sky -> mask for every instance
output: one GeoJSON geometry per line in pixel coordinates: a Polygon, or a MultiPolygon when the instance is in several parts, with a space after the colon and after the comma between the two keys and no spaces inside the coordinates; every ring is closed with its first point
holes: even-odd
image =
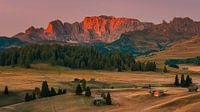
{"type": "Polygon", "coordinates": [[[118,17],[125,17],[139,19],[140,21],[149,22],[160,23],[164,20],[169,21],[176,17],[189,17],[196,21],[200,21],[200,0],[0,0],[0,36],[12,36],[20,32],[24,32],[24,31],[31,26],[42,27],[46,28],[48,23],[53,20],[58,19],[64,22],[68,22],[72,23],[77,21],[80,22],[86,16],[93,16],[106,15],[110,16],[110,15],[118,17]]]}

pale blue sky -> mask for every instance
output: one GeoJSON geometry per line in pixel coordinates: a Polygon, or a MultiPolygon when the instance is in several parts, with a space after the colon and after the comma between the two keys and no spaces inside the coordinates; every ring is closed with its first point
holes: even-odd
{"type": "Polygon", "coordinates": [[[38,27],[46,27],[49,22],[56,19],[59,19],[65,22],[70,22],[81,21],[85,16],[102,15],[110,15],[118,17],[124,17],[135,18],[144,21],[150,22],[159,23],[163,20],[169,21],[174,17],[189,17],[195,20],[200,21],[200,0],[0,0],[0,35],[10,36],[14,35],[19,32],[23,31],[32,25],[38,27]]]}

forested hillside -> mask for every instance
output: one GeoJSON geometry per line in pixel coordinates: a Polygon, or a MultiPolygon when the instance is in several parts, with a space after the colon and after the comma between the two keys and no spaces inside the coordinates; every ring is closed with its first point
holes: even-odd
{"type": "Polygon", "coordinates": [[[182,64],[189,64],[200,65],[200,57],[195,57],[195,58],[181,59],[174,59],[166,60],[166,62],[165,63],[169,65],[182,64]]]}
{"type": "Polygon", "coordinates": [[[147,63],[136,62],[134,58],[131,54],[126,54],[118,52],[104,53],[100,52],[93,48],[80,46],[72,46],[50,45],[30,45],[25,47],[17,48],[10,48],[0,54],[0,65],[3,66],[20,66],[24,67],[29,68],[32,63],[47,63],[53,65],[59,65],[68,67],[72,68],[85,69],[94,69],[115,70],[122,71],[124,70],[145,71],[154,71],[156,70],[156,66],[155,62],[145,62],[147,63]]]}

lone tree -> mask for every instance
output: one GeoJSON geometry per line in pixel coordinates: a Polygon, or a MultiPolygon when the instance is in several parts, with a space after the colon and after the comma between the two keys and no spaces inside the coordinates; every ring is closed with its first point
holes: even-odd
{"type": "Polygon", "coordinates": [[[178,75],[176,75],[174,84],[175,86],[179,86],[179,80],[178,75]]]}
{"type": "Polygon", "coordinates": [[[47,81],[43,81],[42,85],[41,96],[42,97],[49,97],[50,95],[50,93],[47,81]]]}
{"type": "Polygon", "coordinates": [[[108,105],[112,105],[112,101],[109,91],[107,94],[106,101],[107,106],[108,105]]]}
{"type": "Polygon", "coordinates": [[[185,81],[184,74],[182,74],[181,77],[181,84],[180,82],[181,87],[185,87],[185,81]]]}
{"type": "Polygon", "coordinates": [[[4,95],[8,95],[9,93],[8,88],[9,87],[5,86],[4,95]]]}
{"type": "Polygon", "coordinates": [[[166,66],[164,66],[163,72],[165,73],[169,72],[168,71],[166,66]]]}
{"type": "Polygon", "coordinates": [[[82,91],[83,92],[80,84],[78,84],[76,88],[76,95],[82,95],[82,91]]]}
{"type": "Polygon", "coordinates": [[[85,96],[91,97],[89,96],[91,96],[91,92],[89,87],[86,88],[85,96]]]}

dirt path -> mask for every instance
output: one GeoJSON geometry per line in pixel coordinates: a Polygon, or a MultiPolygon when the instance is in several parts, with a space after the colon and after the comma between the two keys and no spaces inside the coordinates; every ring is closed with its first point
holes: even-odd
{"type": "MultiPolygon", "coordinates": [[[[192,93],[188,95],[182,95],[178,96],[177,94],[174,98],[168,98],[166,101],[166,99],[159,103],[159,104],[151,106],[145,109],[145,111],[150,111],[154,109],[159,108],[165,105],[175,102],[175,101],[187,98],[194,96],[199,95],[200,93],[196,93],[192,94],[192,93]]],[[[174,106],[175,106],[175,105],[174,104],[174,106]]]]}

